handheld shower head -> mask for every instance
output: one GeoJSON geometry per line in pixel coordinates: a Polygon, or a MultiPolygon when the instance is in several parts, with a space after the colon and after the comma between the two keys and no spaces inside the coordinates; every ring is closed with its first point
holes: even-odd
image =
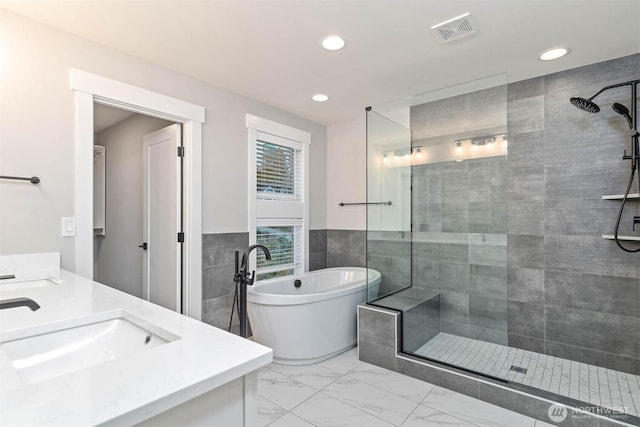
{"type": "Polygon", "coordinates": [[[571,97],[570,100],[571,104],[580,109],[587,112],[593,113],[597,113],[600,111],[600,107],[590,99],[587,99],[579,97],[571,97]]]}
{"type": "Polygon", "coordinates": [[[627,107],[619,103],[615,103],[612,105],[612,109],[617,113],[625,117],[628,123],[630,128],[633,129],[633,125],[629,110],[627,107]]]}

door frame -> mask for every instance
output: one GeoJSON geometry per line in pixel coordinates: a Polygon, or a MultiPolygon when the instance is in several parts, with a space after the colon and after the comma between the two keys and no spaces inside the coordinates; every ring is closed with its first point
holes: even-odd
{"type": "Polygon", "coordinates": [[[183,313],[200,321],[202,309],[202,169],[201,161],[202,141],[202,126],[205,122],[205,108],[201,106],[77,69],[70,69],[70,86],[75,98],[75,185],[74,208],[76,220],[76,236],[74,240],[74,272],[82,276],[93,279],[94,254],[93,217],[93,161],[94,127],[94,102],[183,124],[183,144],[185,151],[183,162],[183,230],[185,234],[185,242],[183,246],[183,280],[184,286],[183,313]]]}

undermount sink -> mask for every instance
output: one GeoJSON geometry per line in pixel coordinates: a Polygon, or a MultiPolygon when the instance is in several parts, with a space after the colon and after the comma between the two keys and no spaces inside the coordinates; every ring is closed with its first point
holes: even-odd
{"type": "Polygon", "coordinates": [[[5,333],[0,336],[0,351],[4,352],[10,362],[25,383],[34,383],[129,356],[136,353],[149,351],[180,338],[123,310],[117,310],[62,322],[41,325],[5,333]]]}

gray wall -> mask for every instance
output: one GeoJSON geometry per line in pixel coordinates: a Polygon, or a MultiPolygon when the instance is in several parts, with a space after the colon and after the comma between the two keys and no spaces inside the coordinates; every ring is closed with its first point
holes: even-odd
{"type": "MultiPolygon", "coordinates": [[[[628,128],[624,120],[609,108],[614,101],[630,106],[630,90],[621,88],[602,93],[596,100],[603,110],[597,115],[575,109],[568,101],[571,96],[589,97],[605,85],[640,78],[640,55],[635,55],[509,85],[508,240],[509,345],[557,356],[640,374],[640,254],[625,253],[611,241],[602,239],[601,234],[612,234],[620,201],[601,200],[602,195],[624,193],[629,173],[629,162],[621,159],[624,149],[629,150],[628,128]]],[[[638,201],[629,203],[622,223],[621,234],[630,234],[631,216],[640,214],[638,201]]]]}
{"type": "Polygon", "coordinates": [[[143,136],[167,126],[172,123],[157,118],[136,114],[95,134],[95,144],[106,146],[106,235],[94,237],[95,244],[94,255],[96,266],[96,280],[137,297],[142,297],[142,250],[137,246],[142,243],[143,229],[143,175],[142,140],[143,136]]]}

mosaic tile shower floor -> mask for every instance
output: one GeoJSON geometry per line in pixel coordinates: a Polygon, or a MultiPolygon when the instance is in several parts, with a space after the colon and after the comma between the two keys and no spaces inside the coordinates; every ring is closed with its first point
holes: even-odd
{"type": "Polygon", "coordinates": [[[520,349],[511,348],[506,346],[444,333],[440,333],[414,352],[418,355],[474,371],[515,382],[606,408],[625,408],[625,412],[635,416],[640,416],[640,376],[520,349]],[[521,373],[511,370],[512,365],[526,369],[526,373],[521,373]]]}

